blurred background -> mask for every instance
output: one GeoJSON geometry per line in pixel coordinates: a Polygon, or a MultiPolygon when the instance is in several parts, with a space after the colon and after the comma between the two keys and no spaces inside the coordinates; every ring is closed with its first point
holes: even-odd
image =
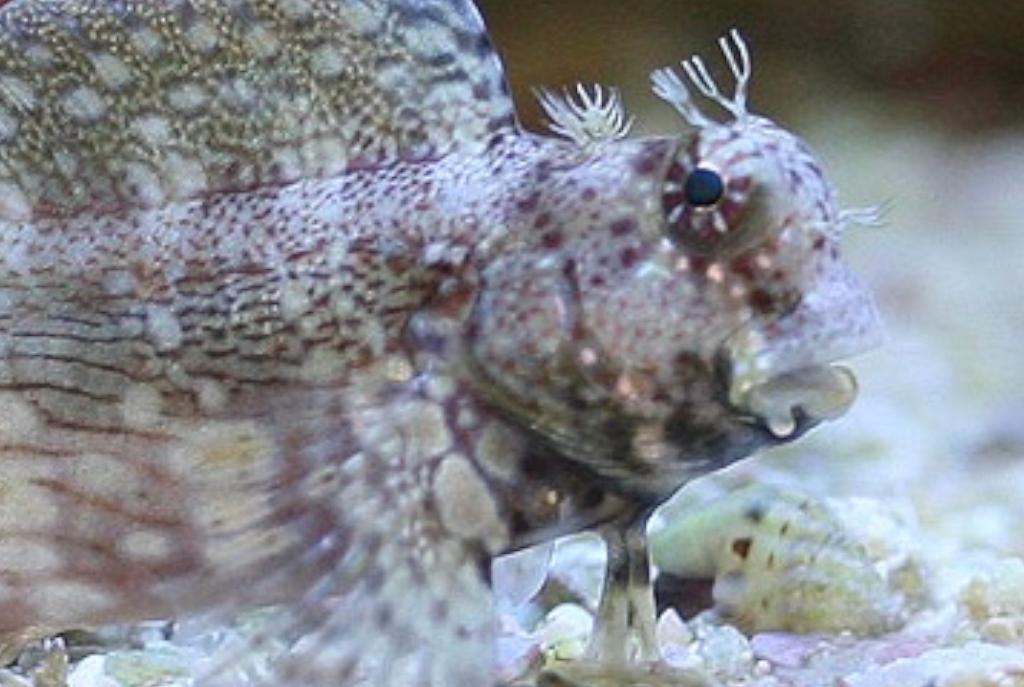
{"type": "Polygon", "coordinates": [[[1021,354],[1024,309],[1024,2],[935,0],[479,0],[508,68],[524,119],[531,128],[543,127],[530,88],[591,81],[620,86],[641,134],[679,130],[675,114],[649,94],[648,72],[699,52],[724,82],[727,74],[714,40],[734,25],[749,40],[754,56],[751,107],[802,134],[821,155],[846,204],[857,206],[893,201],[885,228],[853,230],[844,242],[848,258],[877,294],[888,325],[887,345],[853,362],[861,382],[861,399],[849,417],[821,428],[794,447],[762,457],[739,469],[835,494],[859,494],[905,500],[926,533],[956,556],[969,548],[1024,555],[1024,424],[1024,361],[1021,354]]]}
{"type": "Polygon", "coordinates": [[[637,0],[480,0],[528,120],[538,115],[527,90],[534,85],[597,81],[619,84],[634,105],[645,109],[647,73],[695,52],[710,53],[715,38],[731,27],[739,27],[757,52],[758,77],[753,86],[755,101],[766,111],[784,119],[806,116],[821,106],[853,101],[885,117],[915,118],[919,126],[967,135],[1020,127],[1024,92],[1024,5],[1018,2],[933,0],[637,0]]]}

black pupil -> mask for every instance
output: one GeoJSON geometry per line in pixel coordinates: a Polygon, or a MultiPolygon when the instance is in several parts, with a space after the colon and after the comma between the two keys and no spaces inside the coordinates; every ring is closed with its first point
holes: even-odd
{"type": "Polygon", "coordinates": [[[698,168],[693,171],[686,180],[684,191],[687,203],[694,206],[709,206],[717,203],[724,193],[724,184],[720,175],[716,172],[709,169],[698,168]]]}

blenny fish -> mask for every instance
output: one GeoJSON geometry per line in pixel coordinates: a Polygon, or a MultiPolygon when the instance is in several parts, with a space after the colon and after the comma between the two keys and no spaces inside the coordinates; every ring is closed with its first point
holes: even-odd
{"type": "Polygon", "coordinates": [[[642,522],[652,509],[685,482],[843,413],[856,394],[853,376],[832,363],[875,344],[880,326],[870,295],[841,261],[838,238],[858,213],[842,210],[814,154],[802,141],[745,106],[751,57],[735,32],[720,43],[737,84],[724,95],[700,60],[654,74],[654,92],[681,114],[680,134],[635,139],[617,92],[595,87],[541,95],[555,137],[523,129],[483,22],[471,0],[12,0],[0,7],[0,631],[59,630],[276,605],[284,610],[275,631],[295,644],[266,680],[274,685],[491,685],[493,625],[487,569],[494,556],[567,533],[597,527],[609,543],[609,580],[590,659],[598,668],[657,662],[642,522]],[[724,108],[721,121],[700,111],[694,92],[724,108]]]}

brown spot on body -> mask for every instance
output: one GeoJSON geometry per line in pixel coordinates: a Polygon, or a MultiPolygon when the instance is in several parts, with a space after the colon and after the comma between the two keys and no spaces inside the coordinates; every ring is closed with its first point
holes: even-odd
{"type": "Polygon", "coordinates": [[[638,175],[647,176],[654,174],[658,169],[661,158],[660,151],[646,151],[634,160],[634,169],[638,175]]]}
{"type": "Polygon", "coordinates": [[[736,176],[731,179],[729,185],[730,191],[739,192],[744,192],[750,189],[753,183],[750,176],[736,176]]]}
{"type": "Polygon", "coordinates": [[[724,200],[719,203],[717,210],[721,216],[726,226],[733,228],[737,227],[740,223],[747,208],[746,203],[724,200]]]}
{"type": "Polygon", "coordinates": [[[674,161],[670,167],[666,175],[667,180],[679,183],[684,181],[688,173],[686,168],[681,165],[678,161],[674,161]]]}
{"type": "Polygon", "coordinates": [[[539,205],[540,197],[540,192],[534,192],[527,197],[517,201],[517,209],[522,212],[527,213],[535,212],[539,205]]]}
{"type": "Polygon", "coordinates": [[[775,308],[776,304],[775,298],[769,293],[762,289],[755,289],[748,295],[748,303],[753,310],[759,314],[765,315],[773,312],[775,308]]]}
{"type": "Polygon", "coordinates": [[[473,85],[472,91],[473,97],[479,100],[489,100],[492,95],[492,90],[490,86],[487,82],[479,82],[473,85]]]}
{"type": "Polygon", "coordinates": [[[542,244],[544,248],[555,250],[561,247],[563,243],[563,236],[560,231],[554,230],[555,231],[550,231],[544,234],[542,238],[542,244]]]}
{"type": "Polygon", "coordinates": [[[750,255],[742,255],[732,260],[729,264],[730,271],[748,281],[753,281],[755,277],[755,267],[750,255]]]}
{"type": "Polygon", "coordinates": [[[748,557],[752,544],[752,540],[748,537],[734,539],[731,545],[731,550],[740,558],[744,560],[748,557]]]}
{"type": "Polygon", "coordinates": [[[689,266],[691,271],[699,275],[705,275],[710,264],[709,260],[705,257],[697,255],[691,255],[689,258],[689,266]]]}
{"type": "Polygon", "coordinates": [[[624,218],[613,222],[610,226],[610,231],[612,235],[618,237],[627,235],[635,231],[637,224],[635,220],[631,218],[624,218]]]}

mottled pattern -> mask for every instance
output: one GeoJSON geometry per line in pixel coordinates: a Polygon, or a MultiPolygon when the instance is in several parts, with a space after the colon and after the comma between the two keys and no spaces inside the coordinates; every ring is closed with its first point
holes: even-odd
{"type": "Polygon", "coordinates": [[[488,561],[503,551],[590,526],[633,522],[688,479],[840,414],[853,398],[852,380],[826,365],[869,344],[878,329],[870,299],[839,261],[836,197],[804,144],[760,117],[698,126],[685,136],[620,141],[628,125],[616,100],[565,105],[560,123],[574,140],[536,137],[518,129],[498,62],[474,7],[466,0],[16,0],[0,8],[0,632],[71,627],[283,604],[276,632],[298,644],[273,670],[272,685],[490,685],[488,561]],[[677,214],[679,181],[701,163],[730,178],[728,204],[677,214]]]}
{"type": "Polygon", "coordinates": [[[18,221],[41,215],[64,215],[90,206],[112,212],[124,205],[154,207],[200,194],[275,185],[403,159],[425,161],[461,148],[481,150],[498,131],[512,127],[512,112],[498,66],[472,6],[464,2],[404,2],[313,0],[120,0],[20,0],[9,5],[0,19],[0,191],[0,217],[18,221]]]}

